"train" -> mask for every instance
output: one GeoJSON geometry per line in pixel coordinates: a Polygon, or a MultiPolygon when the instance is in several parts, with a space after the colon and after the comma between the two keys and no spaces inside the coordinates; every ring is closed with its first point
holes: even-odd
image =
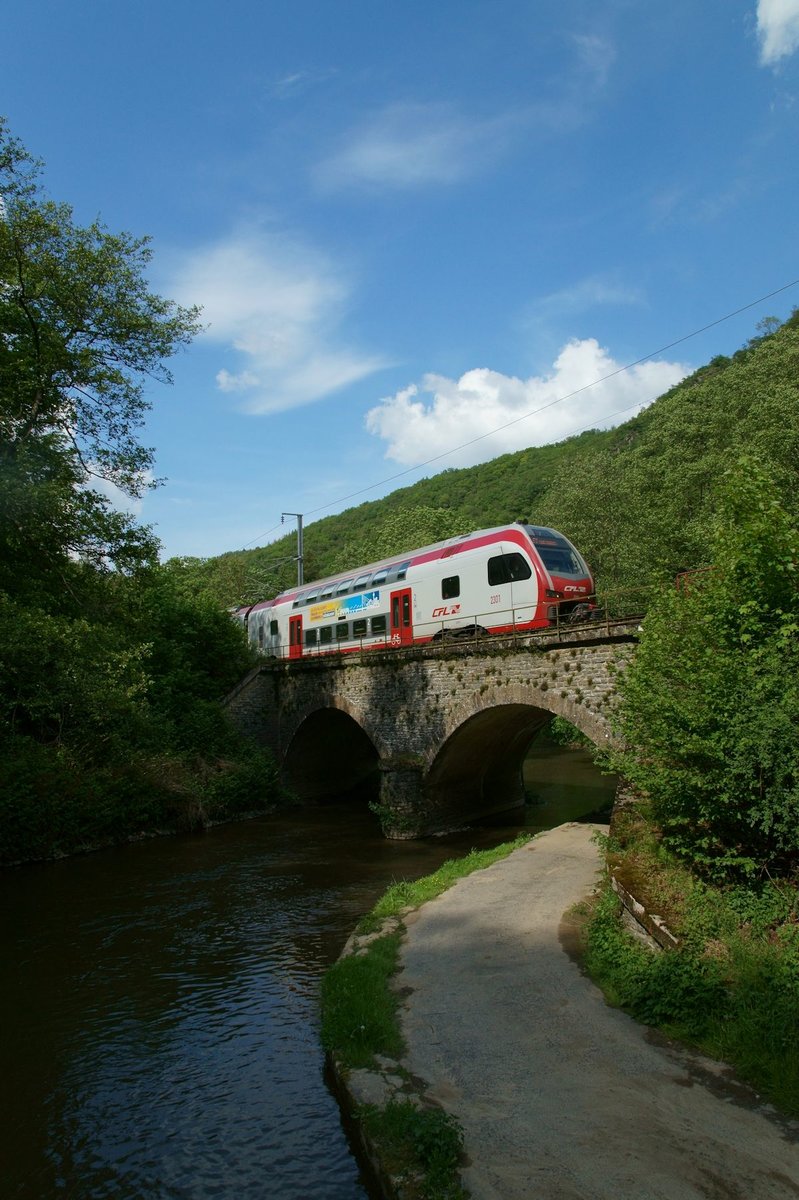
{"type": "Polygon", "coordinates": [[[551,528],[520,521],[462,535],[285,590],[274,598],[238,609],[234,615],[245,627],[249,641],[263,656],[294,659],[329,653],[425,644],[449,639],[533,631],[565,621],[589,620],[596,607],[593,576],[583,557],[565,535],[551,528]]]}

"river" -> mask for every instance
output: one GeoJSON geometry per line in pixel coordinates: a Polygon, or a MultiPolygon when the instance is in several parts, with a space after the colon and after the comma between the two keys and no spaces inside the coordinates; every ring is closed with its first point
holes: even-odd
{"type": "Polygon", "coordinates": [[[386,842],[367,809],[339,804],[301,809],[214,829],[202,835],[149,840],[72,859],[10,870],[0,876],[0,899],[3,981],[0,996],[0,1068],[4,1101],[0,1135],[0,1197],[32,1200],[364,1200],[369,1194],[342,1129],[337,1102],[325,1084],[318,1030],[318,983],[358,919],[392,881],[431,872],[446,858],[585,815],[611,802],[615,782],[600,775],[585,752],[544,746],[533,751],[526,765],[526,786],[536,799],[519,822],[414,842],[386,842]]]}

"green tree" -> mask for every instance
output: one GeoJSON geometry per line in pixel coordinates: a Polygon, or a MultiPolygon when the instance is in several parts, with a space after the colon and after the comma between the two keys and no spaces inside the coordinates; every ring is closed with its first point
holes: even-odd
{"type": "Polygon", "coordinates": [[[175,574],[157,565],[158,544],[149,531],[114,510],[96,485],[100,479],[135,497],[149,486],[154,453],[139,442],[150,380],[169,381],[165,360],[193,337],[199,314],[151,293],[144,276],[151,255],[147,240],[109,233],[98,221],[81,229],[68,206],[49,201],[39,184],[39,167],[0,121],[0,862],[25,860],[100,844],[156,828],[192,827],[213,818],[260,807],[276,793],[274,765],[264,753],[244,744],[227,723],[219,701],[251,664],[243,633],[211,598],[178,588],[175,574]]]}
{"type": "Polygon", "coordinates": [[[359,539],[348,544],[339,552],[340,564],[337,569],[345,570],[401,554],[469,531],[460,512],[448,508],[417,505],[400,507],[383,516],[376,525],[362,533],[359,539]]]}
{"type": "Polygon", "coordinates": [[[655,404],[613,432],[607,445],[581,459],[578,469],[566,462],[540,505],[545,521],[567,532],[594,567],[601,591],[616,593],[643,588],[653,581],[671,579],[679,570],[708,564],[713,551],[711,534],[718,497],[716,485],[731,460],[750,452],[766,465],[786,508],[799,516],[799,312],[775,331],[769,319],[765,331],[730,359],[715,360],[657,400],[655,404]]]}
{"type": "Polygon", "coordinates": [[[621,685],[619,730],[628,748],[617,754],[615,765],[648,799],[666,845],[708,875],[720,879],[778,869],[795,869],[799,858],[799,524],[781,501],[768,471],[752,460],[743,460],[725,475],[719,488],[718,513],[712,529],[712,567],[665,588],[644,622],[640,647],[621,685]]]}
{"type": "Polygon", "coordinates": [[[84,228],[75,223],[70,206],[47,199],[39,182],[40,166],[9,133],[5,122],[0,119],[0,501],[4,517],[0,552],[6,559],[23,557],[37,575],[69,573],[69,559],[130,567],[138,557],[153,556],[154,542],[136,530],[131,520],[113,512],[106,498],[91,485],[100,478],[136,498],[149,486],[154,451],[140,444],[139,433],[148,408],[145,382],[170,379],[165,360],[191,340],[198,327],[198,310],[182,308],[150,291],[145,276],[151,254],[148,239],[110,233],[98,220],[84,228]]]}

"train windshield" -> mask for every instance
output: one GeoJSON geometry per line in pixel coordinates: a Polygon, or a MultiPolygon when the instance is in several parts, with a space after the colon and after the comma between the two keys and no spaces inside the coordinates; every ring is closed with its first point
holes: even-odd
{"type": "Polygon", "coordinates": [[[588,567],[572,545],[563,537],[552,530],[541,527],[525,526],[547,570],[552,574],[577,578],[589,575],[588,567]]]}

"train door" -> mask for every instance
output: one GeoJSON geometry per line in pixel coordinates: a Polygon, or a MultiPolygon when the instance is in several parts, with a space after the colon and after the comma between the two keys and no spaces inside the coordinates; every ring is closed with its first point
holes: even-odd
{"type": "Polygon", "coordinates": [[[538,613],[539,591],[543,596],[543,589],[539,588],[537,577],[524,557],[518,553],[508,554],[514,626],[526,626],[546,624],[545,612],[538,613]]]}
{"type": "Polygon", "coordinates": [[[302,626],[303,624],[302,615],[298,615],[289,617],[289,658],[301,658],[303,650],[303,633],[302,626]]]}
{"type": "Polygon", "coordinates": [[[406,588],[390,593],[390,640],[393,645],[402,644],[410,644],[413,640],[412,613],[412,588],[406,588]]]}

